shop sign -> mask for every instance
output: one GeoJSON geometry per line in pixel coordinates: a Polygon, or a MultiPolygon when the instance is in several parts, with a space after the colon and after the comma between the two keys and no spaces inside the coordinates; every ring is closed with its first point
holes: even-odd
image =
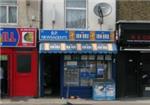
{"type": "Polygon", "coordinates": [[[68,43],[66,45],[66,50],[70,51],[68,50],[75,51],[77,50],[77,45],[76,44],[68,43]]]}
{"type": "Polygon", "coordinates": [[[40,34],[39,39],[41,41],[65,41],[69,40],[69,32],[68,31],[60,30],[40,30],[39,36],[40,34]]]}
{"type": "Polygon", "coordinates": [[[34,28],[0,28],[0,47],[35,47],[36,45],[36,31],[38,31],[34,28]]]}
{"type": "Polygon", "coordinates": [[[51,43],[49,47],[50,47],[50,50],[61,50],[60,44],[58,43],[51,43]]]}
{"type": "Polygon", "coordinates": [[[106,31],[80,31],[76,30],[78,31],[66,30],[42,30],[41,28],[39,35],[39,40],[42,41],[104,41],[115,40],[113,39],[114,35],[115,34],[110,33],[112,32],[106,31]]]}
{"type": "Polygon", "coordinates": [[[90,40],[90,31],[75,31],[75,40],[83,40],[81,41],[86,40],[90,40]]]}
{"type": "Polygon", "coordinates": [[[110,32],[106,31],[96,31],[95,34],[95,39],[98,40],[110,40],[110,32]]]}
{"type": "Polygon", "coordinates": [[[91,43],[83,43],[82,46],[82,50],[84,51],[88,50],[86,51],[92,51],[93,48],[91,43]]]}
{"type": "Polygon", "coordinates": [[[44,43],[39,46],[43,46],[43,47],[39,49],[43,50],[41,49],[48,51],[48,50],[55,51],[113,51],[113,44],[99,43],[68,43],[70,42],[66,43],[61,42],[63,43],[56,42],[58,43],[44,43]]]}

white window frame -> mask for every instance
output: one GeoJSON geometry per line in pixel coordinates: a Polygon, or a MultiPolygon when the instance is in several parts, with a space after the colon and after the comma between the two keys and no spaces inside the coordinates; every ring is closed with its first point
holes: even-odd
{"type": "Polygon", "coordinates": [[[6,7],[6,23],[0,23],[0,25],[17,25],[18,23],[18,8],[17,4],[12,4],[0,3],[0,6],[2,6],[6,7]],[[9,20],[9,7],[16,7],[17,11],[16,9],[16,16],[17,14],[16,19],[17,20],[16,23],[10,23],[9,20]]]}
{"type": "Polygon", "coordinates": [[[66,4],[67,1],[65,0],[65,5],[64,3],[65,10],[64,8],[65,14],[64,13],[65,17],[65,21],[64,19],[65,29],[72,30],[76,30],[74,29],[81,30],[86,30],[88,27],[88,0],[84,0],[86,1],[86,7],[85,8],[75,7],[68,7],[66,6],[67,2],[66,4]],[[86,14],[86,23],[85,28],[68,28],[66,27],[67,17],[67,9],[70,10],[85,10],[86,14]]]}

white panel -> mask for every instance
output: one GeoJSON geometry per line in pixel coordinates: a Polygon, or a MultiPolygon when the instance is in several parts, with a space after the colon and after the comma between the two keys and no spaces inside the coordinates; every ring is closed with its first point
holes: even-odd
{"type": "MultiPolygon", "coordinates": [[[[104,17],[104,24],[102,26],[102,30],[109,31],[113,31],[115,30],[116,16],[116,0],[87,0],[88,8],[88,14],[87,12],[88,18],[88,23],[87,30],[100,30],[100,25],[98,23],[98,19],[99,17],[95,15],[93,10],[95,5],[99,3],[104,2],[110,4],[112,7],[112,11],[109,16],[104,17]]],[[[56,20],[55,22],[54,29],[61,29],[59,30],[65,29],[65,9],[64,4],[65,6],[65,0],[43,0],[43,28],[48,29],[52,29],[52,21],[53,17],[52,15],[53,5],[55,5],[55,13],[56,11],[55,16],[56,20]]]]}

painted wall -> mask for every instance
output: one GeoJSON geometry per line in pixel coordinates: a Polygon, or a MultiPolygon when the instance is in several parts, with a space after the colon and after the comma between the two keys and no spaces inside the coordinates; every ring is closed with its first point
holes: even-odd
{"type": "MultiPolygon", "coordinates": [[[[50,29],[54,28],[52,26],[52,20],[53,18],[52,11],[54,11],[54,6],[55,8],[55,22],[54,29],[65,29],[65,0],[43,0],[43,28],[46,29],[50,29]]],[[[100,30],[100,25],[98,23],[98,16],[95,15],[93,11],[95,5],[102,2],[105,2],[111,5],[112,9],[112,11],[109,16],[104,17],[104,21],[103,30],[109,30],[113,31],[115,30],[116,16],[116,0],[87,0],[87,8],[88,6],[87,11],[88,11],[87,14],[88,20],[87,24],[87,28],[84,30],[100,30]]]]}
{"type": "Polygon", "coordinates": [[[0,27],[30,27],[39,28],[40,26],[40,21],[41,23],[40,18],[41,13],[40,12],[40,8],[41,0],[17,0],[18,12],[18,23],[16,24],[0,24],[0,27]]]}

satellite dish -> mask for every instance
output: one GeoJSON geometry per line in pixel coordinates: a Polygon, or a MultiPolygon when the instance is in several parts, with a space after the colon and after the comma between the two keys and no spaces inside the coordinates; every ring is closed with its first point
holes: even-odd
{"type": "Polygon", "coordinates": [[[94,10],[94,12],[97,16],[102,17],[100,15],[100,11],[102,11],[103,17],[109,15],[111,13],[112,9],[111,5],[110,5],[107,3],[106,3],[102,2],[104,3],[99,3],[95,5],[94,10]]]}

